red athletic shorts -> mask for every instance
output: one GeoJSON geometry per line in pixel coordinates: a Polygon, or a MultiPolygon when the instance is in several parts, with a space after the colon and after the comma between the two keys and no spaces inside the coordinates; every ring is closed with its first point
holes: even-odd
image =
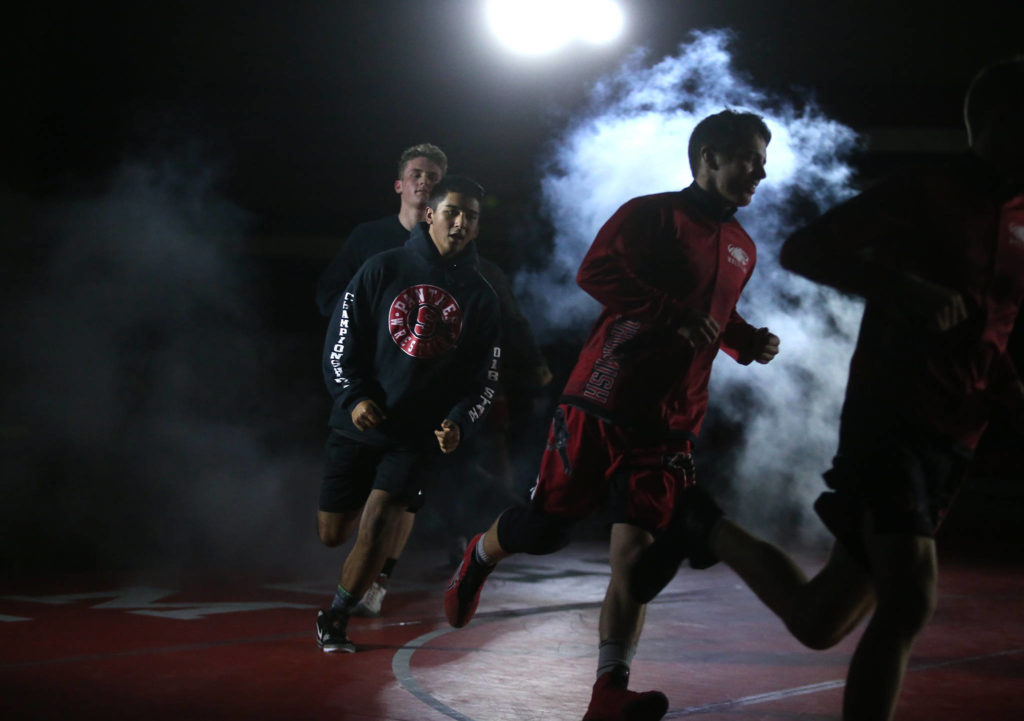
{"type": "Polygon", "coordinates": [[[653,532],[666,527],[671,519],[674,501],[678,490],[696,483],[691,441],[684,439],[662,440],[652,445],[639,445],[636,437],[629,437],[617,427],[570,405],[562,404],[555,411],[532,500],[535,508],[552,515],[579,520],[604,507],[609,509],[612,523],[625,522],[653,532]]]}

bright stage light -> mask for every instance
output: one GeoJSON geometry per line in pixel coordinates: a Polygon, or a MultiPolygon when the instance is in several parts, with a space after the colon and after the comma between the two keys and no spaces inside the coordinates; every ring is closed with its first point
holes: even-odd
{"type": "Polygon", "coordinates": [[[624,21],[622,10],[614,0],[487,0],[486,15],[492,30],[504,46],[517,53],[535,56],[555,52],[577,38],[593,43],[604,43],[613,40],[621,31],[624,21]]]}
{"type": "Polygon", "coordinates": [[[621,32],[624,22],[624,18],[622,10],[618,4],[612,0],[585,0],[577,3],[580,10],[578,14],[579,25],[577,31],[578,37],[590,43],[601,44],[614,40],[621,32]]]}

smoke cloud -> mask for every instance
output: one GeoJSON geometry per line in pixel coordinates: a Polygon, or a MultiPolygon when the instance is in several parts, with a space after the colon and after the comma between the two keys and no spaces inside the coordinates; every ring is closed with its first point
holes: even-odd
{"type": "Polygon", "coordinates": [[[758,265],[737,309],[754,326],[767,326],[782,339],[780,356],[769,366],[740,367],[722,354],[713,370],[710,425],[718,419],[736,428],[735,451],[726,458],[714,459],[717,475],[727,476],[732,494],[720,492],[731,514],[760,531],[812,539],[822,533],[808,502],[821,490],[820,474],[828,465],[836,443],[837,421],[861,305],[782,270],[776,262],[780,243],[796,226],[853,194],[851,172],[844,160],[858,143],[854,131],[824,116],[811,102],[794,103],[757,89],[733,68],[727,31],[697,32],[676,54],[649,65],[643,52],[635,52],[617,73],[596,83],[588,111],[555,140],[541,183],[544,204],[556,233],[552,262],[543,271],[519,277],[519,289],[543,339],[586,331],[600,307],[574,284],[576,269],[599,228],[621,204],[632,197],[686,187],[692,179],[687,159],[687,141],[698,120],[727,107],[761,114],[774,135],[768,149],[767,174],[752,204],[737,215],[758,246],[758,265]]]}
{"type": "Polygon", "coordinates": [[[6,502],[1,519],[13,568],[29,571],[53,568],[102,569],[252,567],[265,563],[294,562],[296,522],[303,521],[301,538],[311,538],[311,505],[319,473],[317,448],[297,447],[296,434],[320,400],[292,392],[279,378],[286,358],[317,358],[286,333],[268,330],[262,317],[257,272],[240,250],[248,216],[216,193],[217,174],[197,151],[179,149],[159,159],[123,163],[103,191],[91,197],[46,204],[24,227],[5,231],[39,247],[20,267],[21,276],[2,320],[9,331],[4,356],[11,367],[2,401],[6,502]]]}

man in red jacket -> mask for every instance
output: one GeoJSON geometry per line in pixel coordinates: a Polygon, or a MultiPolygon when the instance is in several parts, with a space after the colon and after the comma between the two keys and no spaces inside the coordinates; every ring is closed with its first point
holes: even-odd
{"type": "Polygon", "coordinates": [[[754,268],[757,250],[732,213],[749,203],[763,177],[770,132],[759,116],[727,110],[700,121],[690,137],[688,156],[696,181],[685,190],[636,198],[623,205],[601,229],[578,271],[577,284],[604,305],[557,407],[530,507],[505,510],[487,532],[472,539],[445,595],[445,612],[452,626],[463,627],[473,616],[484,580],[498,561],[514,553],[546,554],[566,546],[571,525],[607,505],[612,514],[610,557],[612,575],[601,613],[598,672],[585,721],[658,720],[665,714],[669,702],[661,691],[638,693],[627,690],[629,667],[643,623],[645,606],[632,600],[626,583],[633,560],[671,520],[677,495],[695,480],[691,447],[706,412],[710,367],[720,348],[742,364],[769,362],[778,352],[778,337],[748,324],[737,314],[735,305],[754,268]]]}
{"type": "MultiPolygon", "coordinates": [[[[815,510],[837,539],[826,566],[810,581],[784,553],[725,519],[713,500],[699,488],[686,492],[685,512],[673,529],[676,547],[707,558],[719,557],[736,571],[800,641],[812,648],[830,648],[871,614],[848,669],[842,716],[848,721],[887,721],[893,716],[911,647],[935,609],[937,576],[935,533],[965,476],[966,466],[994,410],[1001,405],[1020,430],[1024,427],[1024,390],[1007,348],[1024,292],[1024,58],[986,68],[972,82],[964,105],[970,151],[947,166],[892,178],[834,209],[785,241],[781,264],[807,278],[865,298],[866,304],[841,417],[838,453],[825,479],[829,489],[815,502],[815,510]]],[[[641,558],[631,587],[638,602],[656,594],[657,547],[641,558]]]]}

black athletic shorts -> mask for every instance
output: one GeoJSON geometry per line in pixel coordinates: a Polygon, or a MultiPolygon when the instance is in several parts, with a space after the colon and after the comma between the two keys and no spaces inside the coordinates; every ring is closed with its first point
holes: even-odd
{"type": "Polygon", "coordinates": [[[383,490],[405,500],[408,510],[415,512],[423,505],[423,484],[430,475],[434,465],[430,453],[423,449],[404,446],[374,446],[361,443],[340,434],[332,429],[325,446],[326,466],[319,499],[319,510],[331,513],[339,513],[360,509],[373,489],[383,490]]]}
{"type": "MultiPolygon", "coordinates": [[[[824,474],[825,483],[843,500],[840,507],[832,503],[832,508],[843,507],[848,515],[857,516],[857,508],[870,511],[876,531],[880,533],[906,533],[928,537],[934,537],[965,478],[970,452],[933,433],[907,423],[899,423],[886,441],[874,447],[843,451],[834,459],[832,469],[824,474]]],[[[825,523],[835,533],[836,518],[827,518],[818,504],[816,508],[825,523]]],[[[860,518],[850,518],[851,523],[859,532],[860,518]]]]}

